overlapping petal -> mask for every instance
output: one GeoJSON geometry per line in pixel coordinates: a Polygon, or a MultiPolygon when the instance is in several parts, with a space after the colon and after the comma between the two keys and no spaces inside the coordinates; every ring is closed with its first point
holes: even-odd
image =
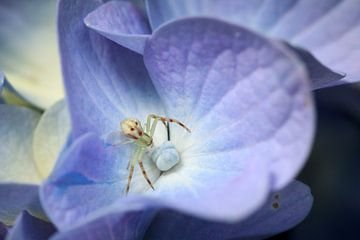
{"type": "Polygon", "coordinates": [[[144,53],[144,60],[156,88],[164,102],[168,116],[181,119],[192,128],[192,135],[183,135],[179,129],[172,130],[172,140],[182,153],[183,163],[180,172],[196,167],[221,170],[227,173],[231,171],[241,171],[243,162],[259,161],[270,164],[274,178],[274,188],[279,189],[289,183],[301,168],[306,159],[310,147],[314,129],[314,109],[309,86],[309,80],[300,62],[285,49],[243,28],[223,22],[206,18],[189,18],[168,23],[157,30],[149,40],[144,53]]]}
{"type": "Polygon", "coordinates": [[[120,1],[111,1],[101,6],[92,12],[84,19],[87,26],[93,29],[102,35],[117,43],[134,51],[142,54],[146,40],[151,32],[146,19],[136,7],[135,5],[130,2],[120,1]]]}
{"type": "Polygon", "coordinates": [[[103,37],[86,27],[83,20],[89,13],[98,7],[100,3],[94,0],[86,1],[75,0],[75,1],[64,0],[59,2],[59,34],[63,73],[72,122],[73,134],[75,138],[89,131],[104,134],[118,129],[120,120],[126,117],[135,117],[139,119],[145,119],[147,113],[162,113],[161,104],[144,66],[141,56],[103,37]]]}
{"type": "MultiPolygon", "coordinates": [[[[127,161],[131,158],[132,150],[132,146],[115,149],[106,148],[96,135],[90,133],[82,136],[75,141],[64,153],[59,160],[52,174],[43,185],[41,191],[41,198],[46,212],[56,225],[61,229],[67,229],[77,222],[82,221],[90,214],[103,207],[109,205],[122,197],[124,193],[124,188],[126,184],[128,172],[126,169],[127,161]]],[[[140,171],[135,171],[133,182],[138,182],[137,187],[138,191],[144,191],[147,187],[145,180],[144,182],[140,171]]],[[[147,169],[155,168],[148,165],[148,161],[144,158],[144,164],[147,169]]],[[[151,179],[157,177],[160,173],[154,170],[157,176],[150,175],[151,179]]]]}
{"type": "Polygon", "coordinates": [[[159,240],[164,239],[219,239],[249,239],[261,239],[287,230],[293,227],[302,221],[307,215],[311,208],[313,200],[309,188],[305,185],[299,182],[295,181],[279,192],[272,194],[264,205],[254,214],[247,219],[241,222],[233,224],[229,224],[209,222],[170,211],[163,211],[158,213],[149,227],[145,235],[145,239],[155,239],[159,240]]]}
{"type": "Polygon", "coordinates": [[[38,171],[33,160],[33,154],[32,147],[34,130],[39,120],[40,116],[37,112],[26,108],[2,104],[0,107],[0,143],[1,141],[0,150],[0,181],[3,182],[32,183],[40,183],[40,178],[38,171]]]}
{"type": "Polygon", "coordinates": [[[0,222],[6,225],[11,226],[14,222],[17,216],[24,210],[29,210],[34,214],[39,216],[43,215],[38,200],[38,186],[35,185],[25,184],[0,183],[0,222]]]}
{"type": "MultiPolygon", "coordinates": [[[[189,0],[180,1],[158,0],[147,1],[147,6],[150,22],[153,28],[157,28],[163,22],[182,17],[202,15],[214,17],[227,20],[242,25],[260,32],[272,37],[279,38],[310,51],[322,63],[338,74],[337,80],[340,80],[345,73],[347,75],[341,82],[352,82],[360,80],[360,71],[357,65],[360,58],[360,47],[356,37],[360,32],[359,24],[360,18],[360,5],[358,0],[347,0],[343,1],[331,0],[322,0],[317,2],[315,8],[312,0],[288,0],[278,4],[276,0],[256,1],[237,0],[227,1],[226,4],[219,0],[212,1],[208,0],[193,1],[189,0]]],[[[323,78],[316,87],[322,87],[338,83],[329,83],[329,79],[323,78]]],[[[328,74],[332,74],[320,68],[316,71],[324,71],[324,78],[328,74]]],[[[310,60],[309,65],[314,64],[310,60]]]]}
{"type": "Polygon", "coordinates": [[[15,226],[10,230],[8,235],[6,239],[9,240],[47,240],[50,236],[54,234],[56,230],[52,224],[41,220],[31,215],[27,211],[23,211],[21,215],[18,218],[15,226]]]}
{"type": "Polygon", "coordinates": [[[143,211],[141,205],[129,201],[127,206],[117,204],[110,206],[100,214],[89,219],[81,225],[72,228],[55,236],[54,239],[74,239],[80,236],[85,239],[104,239],[112,237],[118,239],[195,239],[204,238],[208,239],[247,238],[257,239],[270,236],[282,231],[284,231],[296,225],[304,219],[308,213],[312,205],[312,197],[308,187],[301,183],[295,181],[279,192],[272,194],[262,208],[246,220],[238,223],[230,224],[218,223],[210,222],[185,215],[169,210],[156,210],[156,208],[143,211]]]}
{"type": "Polygon", "coordinates": [[[52,106],[42,115],[40,120],[34,132],[33,144],[32,144],[34,160],[40,175],[43,180],[50,174],[54,167],[56,161],[68,138],[70,131],[70,119],[67,108],[65,100],[60,100],[52,106]]]}
{"type": "Polygon", "coordinates": [[[60,67],[56,42],[55,25],[56,0],[40,0],[30,1],[8,0],[3,0],[0,4],[0,22],[2,23],[0,29],[0,52],[2,56],[0,63],[0,67],[5,73],[8,79],[18,92],[25,98],[32,103],[42,108],[46,108],[52,104],[63,96],[60,71],[60,67]]]}

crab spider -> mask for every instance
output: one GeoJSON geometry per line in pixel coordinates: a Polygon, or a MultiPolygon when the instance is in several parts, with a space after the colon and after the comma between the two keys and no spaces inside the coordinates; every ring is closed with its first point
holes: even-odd
{"type": "MultiPolygon", "coordinates": [[[[133,174],[136,161],[139,165],[142,173],[147,182],[152,189],[155,190],[153,185],[146,172],[143,165],[142,158],[145,151],[147,147],[152,147],[153,143],[153,138],[158,121],[160,121],[167,127],[168,133],[168,139],[169,137],[169,123],[175,123],[187,130],[190,134],[191,130],[179,121],[174,119],[158,116],[153,114],[147,115],[147,121],[145,127],[145,131],[142,127],[140,121],[134,118],[130,118],[123,120],[120,124],[123,137],[124,135],[128,140],[125,142],[117,143],[111,145],[117,145],[121,144],[134,143],[137,147],[131,161],[129,161],[129,167],[130,167],[127,185],[126,187],[125,194],[129,192],[131,181],[133,174]],[[154,121],[151,123],[152,119],[154,121]]],[[[109,135],[109,139],[114,136],[109,135]]]]}

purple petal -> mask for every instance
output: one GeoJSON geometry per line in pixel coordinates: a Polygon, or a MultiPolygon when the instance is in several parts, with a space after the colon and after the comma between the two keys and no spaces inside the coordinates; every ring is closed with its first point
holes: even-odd
{"type": "Polygon", "coordinates": [[[135,211],[127,211],[124,209],[121,211],[115,210],[111,213],[109,213],[84,223],[78,227],[75,227],[70,230],[62,232],[54,236],[53,240],[79,239],[88,240],[118,239],[124,239],[139,240],[144,239],[144,234],[152,219],[156,212],[151,210],[145,212],[135,211]]]}
{"type": "Polygon", "coordinates": [[[19,184],[5,183],[0,183],[0,221],[8,225],[12,225],[17,215],[21,213],[21,211],[25,210],[29,210],[33,214],[40,217],[44,216],[38,200],[38,186],[34,185],[19,184]]]}
{"type": "Polygon", "coordinates": [[[288,184],[303,166],[310,148],[314,130],[314,109],[307,76],[297,59],[283,48],[243,28],[220,21],[204,18],[190,18],[170,23],[157,30],[147,43],[144,54],[144,60],[155,86],[166,105],[167,116],[180,119],[191,127],[193,133],[187,136],[176,130],[172,130],[172,142],[176,143],[185,161],[180,173],[186,173],[194,167],[223,170],[229,177],[231,173],[225,169],[239,173],[246,162],[257,161],[268,165],[274,177],[274,188],[279,189],[288,184]]]}
{"type": "Polygon", "coordinates": [[[8,227],[4,225],[4,224],[0,222],[0,239],[3,239],[1,240],[5,239],[6,236],[8,232],[8,227]]]}
{"type": "Polygon", "coordinates": [[[145,69],[141,56],[108,40],[87,28],[83,22],[87,14],[99,6],[99,1],[93,0],[62,0],[59,4],[58,23],[63,73],[69,108],[71,114],[74,136],[77,137],[89,131],[93,131],[101,135],[118,129],[120,121],[126,117],[135,117],[139,119],[145,119],[147,112],[161,113],[161,104],[145,69]]]}
{"type": "Polygon", "coordinates": [[[17,220],[16,225],[10,230],[8,235],[6,239],[11,240],[45,240],[49,239],[50,236],[54,234],[56,230],[53,225],[47,222],[41,220],[35,217],[34,217],[24,210],[17,220]]]}
{"type": "Polygon", "coordinates": [[[209,222],[200,219],[194,218],[171,211],[162,211],[157,214],[146,232],[145,239],[155,239],[159,240],[164,239],[215,239],[250,238],[268,237],[292,228],[301,222],[307,215],[311,208],[313,200],[309,188],[305,185],[299,182],[295,181],[284,189],[277,193],[273,193],[261,209],[244,221],[232,224],[228,224],[209,222]]]}
{"type": "Polygon", "coordinates": [[[292,45],[284,43],[286,47],[288,47],[293,50],[297,57],[301,59],[304,63],[308,71],[310,77],[312,81],[312,89],[318,89],[338,85],[345,83],[344,77],[346,76],[335,72],[325,66],[320,62],[309,52],[301,48],[292,46],[292,45]]]}
{"type": "MultiPolygon", "coordinates": [[[[94,134],[86,134],[75,141],[61,156],[57,163],[53,172],[41,187],[40,192],[41,200],[45,210],[52,221],[60,228],[68,227],[77,220],[81,220],[84,216],[100,207],[105,206],[111,203],[122,195],[121,188],[119,184],[120,177],[119,172],[119,164],[125,164],[118,161],[114,161],[115,155],[110,156],[103,147],[99,139],[94,134]]],[[[124,153],[120,149],[120,154],[124,153]]]]}
{"type": "Polygon", "coordinates": [[[79,226],[75,226],[69,230],[58,234],[54,239],[58,240],[65,239],[76,239],[80,236],[84,239],[107,239],[112,237],[116,239],[155,239],[159,240],[164,239],[209,239],[250,238],[256,238],[273,235],[287,230],[293,227],[302,221],[307,215],[312,205],[312,197],[309,188],[305,185],[299,182],[295,181],[279,192],[272,194],[262,208],[250,217],[244,221],[232,224],[228,224],[205,221],[170,210],[151,209],[143,211],[134,202],[128,201],[128,211],[126,211],[124,205],[117,205],[111,206],[100,215],[83,223],[79,226]]]}
{"type": "MultiPolygon", "coordinates": [[[[126,167],[134,150],[132,145],[128,145],[121,148],[106,148],[96,135],[90,133],[82,136],[75,141],[60,157],[50,177],[45,181],[40,190],[41,201],[47,214],[57,227],[63,230],[73,226],[73,224],[84,220],[90,214],[105,206],[109,205],[123,196],[128,174],[126,167]]],[[[136,170],[133,179],[133,183],[140,182],[136,188],[143,191],[144,186],[147,187],[146,182],[144,181],[140,171],[136,170]]],[[[144,160],[144,165],[147,169],[152,170],[144,160]]],[[[157,176],[150,174],[152,178],[158,177],[159,173],[157,171],[157,176]]]]}
{"type": "Polygon", "coordinates": [[[269,36],[282,39],[308,50],[323,64],[339,74],[340,80],[343,73],[347,77],[341,82],[352,82],[360,80],[360,71],[358,65],[360,58],[360,45],[357,37],[360,33],[359,22],[360,24],[360,3],[356,0],[339,1],[337,0],[321,0],[317,2],[315,8],[312,0],[286,1],[281,4],[277,4],[276,0],[258,1],[237,0],[227,1],[225,5],[222,1],[218,0],[210,1],[194,1],[188,0],[180,1],[158,0],[147,1],[147,7],[152,27],[156,28],[163,22],[186,16],[204,15],[218,18],[230,21],[247,27],[263,33],[269,36]]]}
{"type": "Polygon", "coordinates": [[[146,40],[151,32],[147,22],[138,9],[131,2],[115,1],[111,1],[101,6],[89,14],[84,20],[86,25],[100,34],[115,42],[136,52],[141,53],[142,55],[146,40]]]}

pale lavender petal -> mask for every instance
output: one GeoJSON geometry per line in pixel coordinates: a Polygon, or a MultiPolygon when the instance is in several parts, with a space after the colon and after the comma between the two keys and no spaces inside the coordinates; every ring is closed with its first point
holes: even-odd
{"type": "Polygon", "coordinates": [[[88,15],[87,16],[84,21],[87,26],[102,35],[113,41],[142,55],[146,40],[151,32],[146,20],[136,6],[130,2],[118,1],[112,1],[106,3],[95,10],[88,15]]]}
{"type": "MultiPolygon", "coordinates": [[[[232,0],[225,2],[218,0],[201,0],[197,1],[187,0],[181,1],[159,0],[147,1],[147,8],[151,23],[153,28],[157,28],[161,24],[167,21],[187,16],[209,16],[219,18],[239,24],[273,37],[285,40],[296,46],[301,47],[309,51],[323,64],[328,67],[334,72],[338,73],[342,83],[347,82],[360,81],[360,71],[358,65],[360,58],[360,45],[358,39],[360,32],[360,5],[358,0],[346,0],[342,1],[334,0],[321,0],[316,2],[316,8],[312,0],[288,0],[284,1],[279,5],[276,0],[266,0],[262,1],[258,0],[251,1],[243,0],[232,0]],[[345,80],[340,76],[346,75],[345,80]]],[[[320,87],[328,86],[330,84],[326,83],[320,87]]]]}
{"type": "Polygon", "coordinates": [[[307,75],[295,57],[280,45],[271,42],[243,28],[223,22],[206,18],[190,18],[169,23],[157,30],[149,40],[144,53],[144,59],[155,86],[166,105],[167,116],[179,119],[188,124],[192,131],[190,135],[183,134],[181,129],[172,129],[172,140],[182,154],[183,166],[179,167],[181,173],[197,175],[194,167],[205,170],[207,168],[221,170],[229,176],[240,172],[245,162],[258,161],[268,165],[274,177],[273,188],[278,189],[288,184],[303,166],[310,148],[314,130],[314,108],[307,75]]]}
{"type": "Polygon", "coordinates": [[[77,137],[89,131],[93,131],[101,135],[119,129],[119,122],[126,117],[135,117],[139,119],[145,119],[147,112],[161,113],[161,104],[153,86],[148,76],[141,56],[108,40],[86,27],[83,21],[87,14],[99,6],[99,1],[93,0],[86,1],[80,0],[62,0],[59,4],[58,25],[63,74],[70,114],[72,119],[73,135],[77,137]]]}
{"type": "Polygon", "coordinates": [[[104,239],[112,238],[117,239],[147,239],[151,240],[174,239],[210,239],[215,240],[235,238],[251,238],[258,239],[276,234],[287,230],[293,227],[302,221],[308,215],[313,200],[309,188],[305,185],[296,181],[280,191],[272,194],[264,205],[254,214],[247,219],[243,221],[231,224],[219,223],[207,221],[183,214],[170,210],[163,209],[155,204],[150,209],[144,210],[141,203],[128,200],[127,205],[117,204],[109,207],[101,213],[91,217],[81,224],[59,234],[53,238],[57,240],[82,238],[87,240],[104,239]]]}
{"type": "Polygon", "coordinates": [[[56,232],[55,227],[50,223],[39,219],[31,215],[27,211],[23,211],[19,217],[14,227],[12,227],[6,239],[9,240],[47,240],[52,235],[56,232]]]}

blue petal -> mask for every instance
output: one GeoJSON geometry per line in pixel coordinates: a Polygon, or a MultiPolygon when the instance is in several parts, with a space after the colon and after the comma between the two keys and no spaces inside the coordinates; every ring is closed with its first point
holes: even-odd
{"type": "Polygon", "coordinates": [[[23,210],[29,210],[33,214],[40,217],[44,217],[43,213],[38,200],[38,186],[34,185],[16,184],[12,184],[10,183],[6,184],[2,183],[0,186],[0,222],[4,223],[7,225],[12,225],[14,221],[18,214],[23,210]]]}
{"type": "Polygon", "coordinates": [[[9,240],[47,240],[52,235],[56,232],[56,230],[53,225],[47,222],[41,220],[35,217],[34,217],[24,210],[17,220],[16,225],[10,230],[8,235],[6,239],[9,240]]]}
{"type": "Polygon", "coordinates": [[[101,6],[97,9],[89,14],[84,20],[86,25],[100,34],[115,42],[136,52],[141,53],[142,55],[146,40],[151,32],[146,20],[135,6],[131,2],[115,1],[111,1],[101,6]]]}
{"type": "Polygon", "coordinates": [[[186,136],[178,129],[172,130],[172,140],[182,155],[183,165],[178,172],[187,175],[195,167],[221,170],[228,176],[244,169],[244,163],[254,161],[262,162],[268,165],[275,177],[274,184],[275,189],[279,189],[288,184],[299,171],[305,162],[311,145],[314,131],[314,108],[307,75],[302,66],[292,54],[281,46],[265,39],[243,28],[220,21],[206,18],[187,18],[164,25],[154,33],[147,43],[144,54],[144,60],[156,88],[165,104],[167,115],[181,120],[190,126],[192,133],[186,136]]]}
{"type": "Polygon", "coordinates": [[[157,28],[163,22],[186,16],[204,15],[227,20],[242,25],[260,32],[272,37],[282,39],[311,52],[318,60],[333,71],[340,74],[338,80],[343,79],[342,82],[352,82],[360,80],[360,71],[358,65],[360,58],[360,45],[357,37],[360,33],[359,22],[360,24],[360,5],[358,0],[349,0],[345,1],[331,0],[321,0],[316,2],[316,8],[312,0],[288,0],[279,5],[275,0],[259,1],[235,0],[224,2],[219,0],[209,1],[197,1],[187,0],[181,1],[159,0],[147,1],[147,8],[151,24],[153,28],[157,28]],[[346,74],[346,78],[342,79],[343,74],[346,74]]]}
{"type": "Polygon", "coordinates": [[[172,211],[169,210],[151,209],[141,211],[141,207],[136,207],[136,204],[131,205],[131,201],[128,202],[128,211],[124,210],[127,207],[122,207],[117,205],[111,206],[101,214],[93,219],[89,219],[80,226],[75,226],[70,230],[60,233],[53,238],[57,240],[68,239],[76,239],[80,236],[84,239],[106,239],[110,238],[121,239],[152,239],[156,240],[169,239],[212,239],[249,238],[256,239],[266,237],[288,230],[301,222],[308,214],[312,205],[313,200],[309,188],[305,185],[296,181],[280,191],[272,194],[262,208],[246,220],[232,224],[219,223],[206,221],[172,211]]]}
{"type": "Polygon", "coordinates": [[[100,135],[119,129],[119,122],[126,117],[135,117],[139,119],[144,119],[148,113],[161,113],[161,105],[157,94],[148,76],[140,55],[122,47],[87,28],[83,22],[87,14],[99,6],[99,1],[93,0],[62,0],[59,4],[58,22],[60,47],[64,80],[67,93],[69,108],[72,120],[73,134],[75,138],[89,131],[93,131],[100,135]]]}

